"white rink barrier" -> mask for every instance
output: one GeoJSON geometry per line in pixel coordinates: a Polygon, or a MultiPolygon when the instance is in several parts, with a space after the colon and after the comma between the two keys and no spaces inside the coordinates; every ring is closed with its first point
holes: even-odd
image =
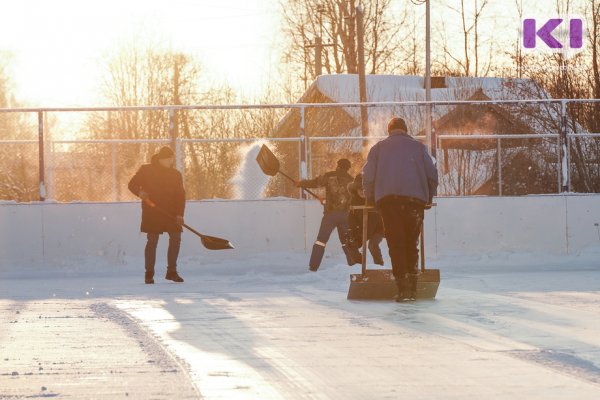
{"type": "MultiPolygon", "coordinates": [[[[504,253],[527,253],[561,255],[575,255],[591,249],[600,250],[600,195],[585,195],[569,194],[514,197],[453,197],[436,199],[437,206],[426,212],[425,222],[426,254],[428,259],[440,259],[446,256],[504,253]]],[[[23,204],[4,202],[0,204],[0,271],[21,266],[58,265],[70,265],[97,257],[104,262],[120,264],[128,257],[143,257],[145,237],[139,230],[141,212],[139,203],[56,203],[52,202],[23,204]]],[[[185,222],[203,233],[227,238],[236,246],[235,250],[216,252],[210,252],[201,246],[196,236],[186,231],[183,237],[181,256],[228,258],[232,256],[241,257],[245,254],[271,252],[310,251],[318,230],[323,208],[315,200],[269,199],[253,201],[189,201],[186,207],[185,222]]],[[[336,253],[340,251],[339,241],[334,231],[327,250],[336,253]]],[[[159,244],[163,249],[168,241],[164,237],[159,244]]]]}

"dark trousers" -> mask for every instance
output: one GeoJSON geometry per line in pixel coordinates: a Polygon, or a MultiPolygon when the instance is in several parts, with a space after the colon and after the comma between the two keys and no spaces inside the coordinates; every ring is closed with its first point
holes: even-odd
{"type": "MultiPolygon", "coordinates": [[[[368,248],[373,258],[374,263],[380,265],[384,265],[382,254],[379,245],[384,237],[383,232],[383,228],[380,216],[378,212],[369,212],[368,219],[367,236],[368,248]]],[[[354,210],[349,213],[349,224],[350,228],[348,236],[348,245],[353,255],[353,263],[361,263],[363,257],[358,249],[362,247],[363,225],[362,221],[363,215],[363,210],[354,210]]]]}
{"type": "Polygon", "coordinates": [[[424,209],[421,205],[410,202],[406,202],[399,198],[385,198],[379,204],[384,225],[386,239],[392,264],[392,268],[398,289],[401,294],[415,294],[417,281],[419,252],[418,247],[419,236],[423,221],[424,209]]]}
{"type": "Polygon", "coordinates": [[[317,238],[313,246],[309,264],[311,270],[316,271],[319,267],[323,258],[326,244],[333,230],[337,228],[339,238],[349,263],[351,262],[351,255],[345,244],[348,227],[348,213],[344,211],[336,211],[325,213],[323,216],[317,238]]]}
{"type": "MultiPolygon", "coordinates": [[[[147,243],[145,249],[145,268],[147,273],[153,275],[154,273],[154,268],[156,260],[156,250],[160,234],[156,233],[147,233],[147,243]]],[[[168,232],[169,236],[169,244],[167,254],[167,270],[176,270],[177,264],[177,260],[180,248],[181,238],[181,232],[175,231],[173,232],[168,232]]]]}
{"type": "Polygon", "coordinates": [[[368,239],[368,248],[373,258],[375,264],[383,265],[383,259],[380,247],[379,246],[383,238],[383,234],[379,232],[374,232],[368,239]]]}

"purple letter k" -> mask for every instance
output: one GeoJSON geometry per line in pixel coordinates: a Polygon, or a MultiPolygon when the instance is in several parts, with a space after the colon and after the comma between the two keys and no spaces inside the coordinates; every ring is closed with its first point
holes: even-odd
{"type": "Polygon", "coordinates": [[[547,46],[553,49],[563,48],[562,44],[552,36],[552,32],[556,27],[562,23],[563,19],[549,19],[536,33],[536,28],[535,19],[525,19],[523,22],[523,32],[524,40],[523,44],[525,48],[536,48],[536,35],[545,42],[547,46]]]}

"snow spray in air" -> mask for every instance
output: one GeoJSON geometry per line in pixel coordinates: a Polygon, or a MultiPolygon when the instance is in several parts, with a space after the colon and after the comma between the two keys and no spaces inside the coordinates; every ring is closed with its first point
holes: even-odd
{"type": "Polygon", "coordinates": [[[268,183],[270,177],[264,174],[257,163],[256,158],[264,142],[260,141],[243,147],[239,150],[241,158],[241,161],[234,176],[229,182],[234,185],[234,198],[244,200],[259,199],[263,197],[263,193],[268,183]]]}

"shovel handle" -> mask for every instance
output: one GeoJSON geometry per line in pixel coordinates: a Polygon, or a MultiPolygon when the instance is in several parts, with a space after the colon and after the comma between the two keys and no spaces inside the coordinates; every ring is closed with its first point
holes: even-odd
{"type": "MultiPolygon", "coordinates": [[[[323,198],[322,198],[310,190],[306,188],[302,188],[301,186],[301,189],[313,196],[321,202],[322,205],[323,203],[323,198]]],[[[280,169],[278,172],[291,181],[295,183],[296,181],[291,177],[282,171],[280,169]]]]}
{"type": "Polygon", "coordinates": [[[423,222],[421,226],[420,237],[420,258],[421,268],[421,272],[425,272],[425,263],[424,244],[424,231],[423,222]]]}
{"type": "Polygon", "coordinates": [[[369,209],[372,207],[364,207],[362,214],[362,257],[361,261],[362,275],[366,277],[367,250],[368,230],[368,223],[369,209]]]}
{"type": "MultiPolygon", "coordinates": [[[[161,208],[156,205],[153,201],[148,198],[142,201],[146,202],[146,203],[151,207],[157,210],[164,215],[175,221],[176,217],[168,213],[161,208]]],[[[200,236],[202,235],[198,233],[190,227],[183,223],[181,225],[200,236]]]]}

